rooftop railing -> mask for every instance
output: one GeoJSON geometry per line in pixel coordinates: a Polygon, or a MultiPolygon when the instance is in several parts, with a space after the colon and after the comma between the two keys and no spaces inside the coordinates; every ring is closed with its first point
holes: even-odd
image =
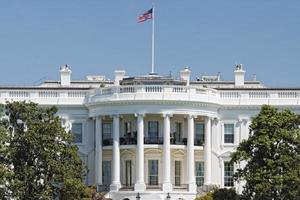
{"type": "Polygon", "coordinates": [[[202,102],[225,105],[260,105],[264,104],[279,105],[300,105],[300,89],[275,89],[259,88],[247,89],[239,88],[238,90],[234,89],[218,90],[193,85],[191,86],[163,85],[130,85],[126,86],[109,86],[101,88],[87,90],[89,89],[72,88],[68,89],[64,88],[24,88],[0,88],[0,104],[10,100],[19,101],[27,100],[42,104],[75,104],[94,103],[99,101],[116,100],[165,100],[202,102]]]}
{"type": "Polygon", "coordinates": [[[21,89],[17,88],[19,89],[0,89],[0,103],[5,103],[3,102],[12,100],[17,101],[32,101],[37,103],[46,104],[57,104],[62,103],[62,104],[66,103],[71,104],[83,104],[85,99],[89,94],[88,90],[60,89],[49,89],[45,88],[41,89],[36,88],[34,89],[29,89],[27,88],[21,89]]]}

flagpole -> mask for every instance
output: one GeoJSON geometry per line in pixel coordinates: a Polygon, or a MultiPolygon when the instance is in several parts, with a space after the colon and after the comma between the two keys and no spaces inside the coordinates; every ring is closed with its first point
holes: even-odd
{"type": "Polygon", "coordinates": [[[154,37],[155,39],[154,35],[155,21],[155,13],[154,2],[152,5],[152,10],[153,8],[152,13],[152,19],[153,17],[152,22],[152,63],[151,74],[154,74],[154,37]]]}

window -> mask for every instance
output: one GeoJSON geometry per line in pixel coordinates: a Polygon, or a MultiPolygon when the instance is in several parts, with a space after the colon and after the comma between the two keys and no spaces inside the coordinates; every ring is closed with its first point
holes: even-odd
{"type": "Polygon", "coordinates": [[[200,161],[202,162],[197,161],[196,163],[195,161],[195,166],[196,182],[197,186],[203,186],[204,182],[204,162],[200,161]]]}
{"type": "Polygon", "coordinates": [[[125,182],[126,186],[131,186],[132,184],[132,164],[131,160],[126,160],[125,163],[125,182]]]}
{"type": "Polygon", "coordinates": [[[102,124],[102,129],[103,139],[111,139],[112,137],[112,123],[110,122],[106,122],[102,124]]]}
{"type": "Polygon", "coordinates": [[[74,137],[74,142],[77,143],[82,143],[82,123],[72,123],[72,131],[71,131],[74,137]]]}
{"type": "Polygon", "coordinates": [[[148,124],[148,137],[151,138],[158,138],[158,121],[149,121],[148,124]]]}
{"type": "Polygon", "coordinates": [[[199,144],[204,143],[204,124],[196,123],[195,130],[196,128],[195,133],[195,139],[198,145],[199,144]]]}
{"type": "Polygon", "coordinates": [[[125,122],[124,126],[125,130],[125,135],[131,134],[131,122],[125,122]]]}
{"type": "Polygon", "coordinates": [[[180,186],[181,182],[181,161],[175,161],[175,186],[180,186]]]}
{"type": "Polygon", "coordinates": [[[174,139],[176,142],[180,142],[181,141],[182,133],[182,123],[178,122],[176,122],[175,125],[175,130],[174,139]]]}
{"type": "Polygon", "coordinates": [[[229,162],[224,162],[224,186],[227,187],[233,187],[234,185],[233,178],[234,168],[233,164],[232,164],[229,162]]]}
{"type": "Polygon", "coordinates": [[[158,160],[148,160],[148,171],[149,181],[149,185],[158,185],[158,160]]]}
{"type": "Polygon", "coordinates": [[[102,164],[102,181],[103,185],[110,185],[111,183],[111,161],[103,161],[102,164]]]}
{"type": "Polygon", "coordinates": [[[224,143],[234,143],[234,124],[224,124],[224,143]]]}

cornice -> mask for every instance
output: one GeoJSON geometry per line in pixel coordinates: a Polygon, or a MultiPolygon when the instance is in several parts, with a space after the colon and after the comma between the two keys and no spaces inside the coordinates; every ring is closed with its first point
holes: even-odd
{"type": "Polygon", "coordinates": [[[112,105],[110,106],[119,105],[134,105],[138,104],[143,105],[185,105],[201,107],[218,108],[221,106],[219,104],[204,102],[189,101],[171,100],[123,100],[121,101],[108,101],[104,102],[88,103],[85,104],[86,107],[91,108],[103,105],[107,106],[112,105]]]}

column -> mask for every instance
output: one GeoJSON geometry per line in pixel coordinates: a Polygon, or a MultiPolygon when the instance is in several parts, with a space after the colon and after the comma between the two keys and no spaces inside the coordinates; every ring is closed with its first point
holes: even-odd
{"type": "Polygon", "coordinates": [[[136,182],[134,188],[135,191],[140,192],[145,191],[146,189],[146,187],[144,177],[144,114],[136,114],[137,120],[137,139],[136,158],[136,182]]]}
{"type": "Polygon", "coordinates": [[[205,136],[204,153],[204,185],[210,185],[211,183],[211,117],[206,117],[205,120],[205,136]]]}
{"type": "Polygon", "coordinates": [[[163,169],[163,191],[168,192],[172,191],[171,176],[171,159],[170,140],[170,119],[171,115],[169,114],[165,114],[163,115],[164,119],[164,129],[163,136],[164,136],[163,143],[163,164],[164,162],[163,169]]]}
{"type": "Polygon", "coordinates": [[[195,116],[191,115],[188,115],[187,120],[188,137],[187,140],[187,178],[188,188],[190,192],[196,192],[197,186],[196,187],[195,173],[195,169],[194,150],[194,136],[195,132],[194,127],[194,120],[195,116]]]}
{"type": "Polygon", "coordinates": [[[97,116],[95,120],[95,146],[96,144],[95,151],[95,178],[96,186],[101,185],[102,185],[102,120],[101,116],[97,116]]]}
{"type": "Polygon", "coordinates": [[[120,154],[119,139],[119,135],[120,119],[119,115],[114,115],[113,118],[113,147],[112,156],[113,160],[112,165],[112,183],[110,186],[110,191],[118,191],[121,186],[120,179],[120,154]]]}

